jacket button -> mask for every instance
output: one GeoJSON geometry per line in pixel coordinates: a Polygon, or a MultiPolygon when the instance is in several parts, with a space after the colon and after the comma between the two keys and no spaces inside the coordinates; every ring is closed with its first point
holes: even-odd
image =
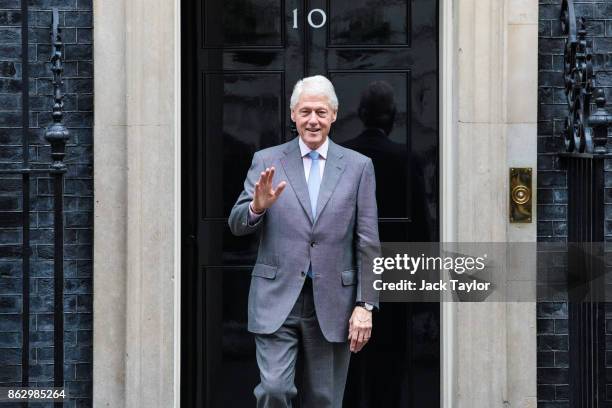
{"type": "Polygon", "coordinates": [[[316,246],[316,242],[314,241],[313,240],[310,244],[311,247],[315,247],[316,246]]]}
{"type": "Polygon", "coordinates": [[[303,271],[301,271],[301,275],[302,277],[305,276],[305,272],[303,271]]]}

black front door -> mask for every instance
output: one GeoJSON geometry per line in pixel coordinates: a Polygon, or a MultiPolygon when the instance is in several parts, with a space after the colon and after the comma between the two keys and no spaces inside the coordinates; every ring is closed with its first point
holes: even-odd
{"type": "MultiPolygon", "coordinates": [[[[182,400],[185,407],[254,407],[253,389],[258,382],[253,336],[246,331],[248,287],[257,249],[257,236],[233,237],[227,226],[227,217],[240,191],[254,152],[294,138],[288,105],[294,83],[305,75],[324,74],[333,82],[340,102],[338,118],[330,131],[332,140],[372,157],[376,171],[380,234],[382,242],[438,241],[438,15],[437,0],[201,0],[182,4],[183,179],[182,184],[183,265],[182,272],[182,400]]],[[[439,309],[437,304],[384,304],[375,316],[373,339],[363,351],[352,358],[345,396],[345,407],[439,407],[439,309]]]]}

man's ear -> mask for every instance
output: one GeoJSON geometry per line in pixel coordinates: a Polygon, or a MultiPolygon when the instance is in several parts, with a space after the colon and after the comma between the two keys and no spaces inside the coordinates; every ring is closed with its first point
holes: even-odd
{"type": "Polygon", "coordinates": [[[295,117],[295,111],[293,110],[291,110],[290,117],[291,115],[291,120],[294,122],[296,122],[295,117]]]}
{"type": "Polygon", "coordinates": [[[335,111],[333,111],[332,116],[332,121],[331,121],[332,123],[336,121],[337,117],[337,110],[335,111]]]}

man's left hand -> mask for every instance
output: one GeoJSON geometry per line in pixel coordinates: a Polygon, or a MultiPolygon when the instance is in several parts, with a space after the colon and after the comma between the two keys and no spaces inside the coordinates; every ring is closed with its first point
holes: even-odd
{"type": "Polygon", "coordinates": [[[349,332],[348,339],[350,342],[350,351],[356,353],[360,351],[370,339],[372,331],[372,312],[358,305],[354,310],[349,321],[349,332]]]}

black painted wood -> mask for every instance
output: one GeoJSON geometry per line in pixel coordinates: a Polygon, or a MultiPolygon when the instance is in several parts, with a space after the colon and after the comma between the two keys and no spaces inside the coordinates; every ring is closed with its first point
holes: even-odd
{"type": "MultiPolygon", "coordinates": [[[[295,81],[307,75],[324,74],[333,81],[340,101],[339,115],[331,130],[332,140],[372,157],[376,171],[381,241],[438,241],[438,10],[437,1],[423,0],[388,1],[344,0],[234,0],[220,1],[183,2],[183,118],[183,265],[182,402],[188,406],[254,406],[253,389],[258,380],[253,337],[246,331],[247,299],[251,267],[255,260],[258,237],[232,237],[226,219],[240,191],[254,151],[293,139],[288,103],[295,81]],[[321,28],[310,27],[307,14],[316,9],[324,10],[327,22],[321,28]]],[[[439,304],[384,304],[375,318],[374,338],[364,351],[352,357],[345,398],[345,407],[418,407],[439,405],[439,304]]],[[[323,22],[321,12],[312,12],[311,21],[315,27],[323,22]]]]}

